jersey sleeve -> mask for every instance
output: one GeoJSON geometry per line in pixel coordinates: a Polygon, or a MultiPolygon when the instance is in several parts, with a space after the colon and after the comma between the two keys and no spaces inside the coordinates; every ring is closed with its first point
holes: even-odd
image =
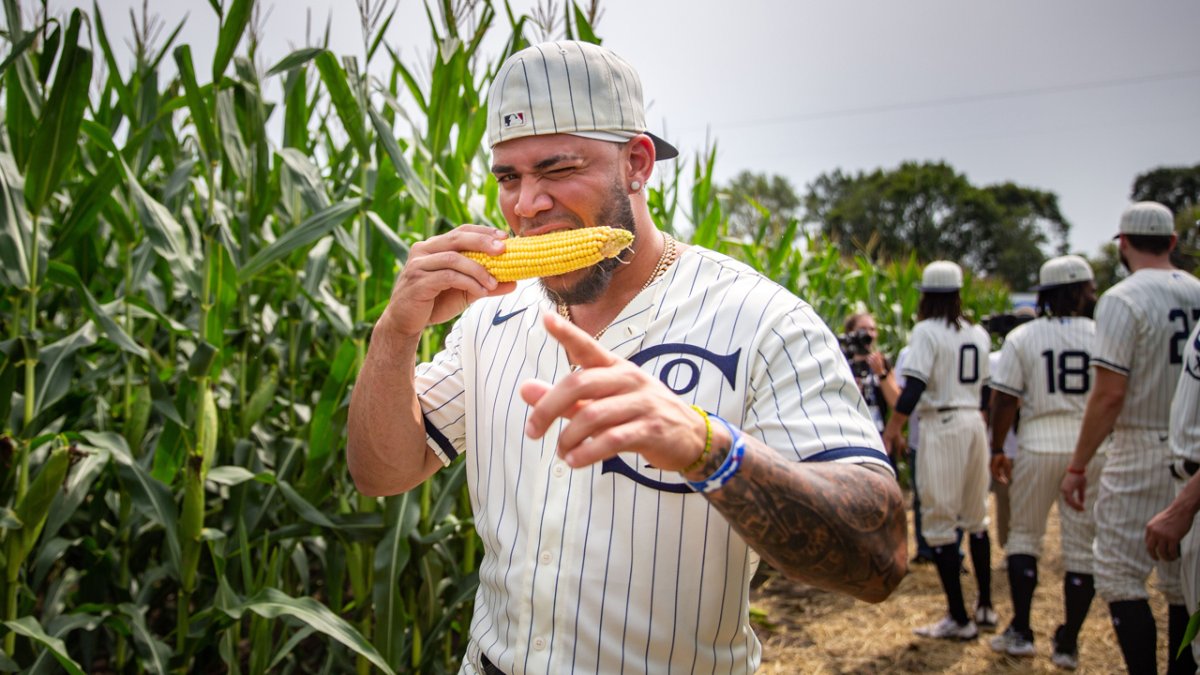
{"type": "Polygon", "coordinates": [[[1019,357],[1019,349],[1020,339],[1018,335],[1010,334],[1003,344],[990,374],[991,378],[989,385],[992,389],[1017,397],[1023,397],[1025,393],[1025,380],[1019,357]]]}
{"type": "Polygon", "coordinates": [[[845,461],[889,465],[878,432],[833,334],[808,305],[800,304],[763,332],[751,355],[748,400],[743,429],[786,457],[803,461],[845,461]]]}
{"type": "Polygon", "coordinates": [[[1123,375],[1129,375],[1132,366],[1138,321],[1133,309],[1127,302],[1120,298],[1105,294],[1100,299],[1096,308],[1096,331],[1095,350],[1091,358],[1092,363],[1123,375]]]}
{"type": "Polygon", "coordinates": [[[907,349],[904,365],[902,372],[905,377],[915,377],[928,383],[934,366],[935,345],[933,336],[927,329],[927,325],[919,323],[911,333],[907,349]]]}
{"type": "Polygon", "coordinates": [[[429,362],[420,364],[416,367],[414,385],[423,413],[428,445],[445,465],[449,465],[464,449],[466,432],[464,373],[462,365],[462,320],[456,323],[447,336],[444,348],[429,362]]]}

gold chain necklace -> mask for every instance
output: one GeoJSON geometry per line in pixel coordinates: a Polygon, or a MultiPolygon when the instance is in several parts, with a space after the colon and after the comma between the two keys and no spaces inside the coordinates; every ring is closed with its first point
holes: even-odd
{"type": "MultiPolygon", "coordinates": [[[[647,288],[665,273],[665,271],[678,259],[677,241],[670,235],[663,232],[663,251],[652,274],[639,290],[635,297],[647,288]]],[[[556,301],[557,314],[568,321],[572,321],[569,306],[561,301],[556,301]]],[[[611,325],[609,324],[593,335],[593,339],[598,340],[602,337],[611,325]]]]}

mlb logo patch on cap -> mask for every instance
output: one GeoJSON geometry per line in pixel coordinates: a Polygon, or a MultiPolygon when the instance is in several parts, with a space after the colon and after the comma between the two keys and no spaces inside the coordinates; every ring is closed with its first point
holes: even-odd
{"type": "Polygon", "coordinates": [[[523,111],[519,111],[503,115],[503,127],[506,129],[514,127],[523,126],[525,123],[525,114],[523,111]]]}

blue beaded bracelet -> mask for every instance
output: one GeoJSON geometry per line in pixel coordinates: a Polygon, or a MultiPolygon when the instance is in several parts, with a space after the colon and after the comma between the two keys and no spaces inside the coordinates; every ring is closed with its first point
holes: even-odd
{"type": "Polygon", "coordinates": [[[741,466],[745,451],[745,442],[742,433],[722,418],[713,414],[709,414],[709,418],[717,420],[729,430],[732,440],[730,449],[720,467],[707,479],[695,482],[687,481],[688,485],[695,491],[703,493],[708,493],[719,489],[735,476],[741,466]]]}

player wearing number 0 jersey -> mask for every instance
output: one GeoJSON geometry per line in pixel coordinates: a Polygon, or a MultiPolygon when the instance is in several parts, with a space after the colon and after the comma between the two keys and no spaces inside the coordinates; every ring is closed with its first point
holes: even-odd
{"type": "Polygon", "coordinates": [[[905,386],[883,438],[890,451],[902,443],[901,428],[914,409],[920,421],[922,443],[917,461],[924,536],[931,546],[948,604],[948,616],[935,624],[915,630],[918,636],[967,640],[976,636],[978,626],[994,627],[996,620],[990,597],[990,541],[988,535],[987,500],[989,480],[986,429],[980,410],[982,388],[988,377],[989,336],[984,329],[963,319],[959,294],[962,284],[962,269],[951,261],[930,262],[923,272],[919,321],[911,333],[904,370],[905,386]],[[955,543],[957,526],[969,534],[969,547],[978,587],[974,619],[967,615],[960,580],[960,561],[955,543]]]}
{"type": "MultiPolygon", "coordinates": [[[[1178,380],[1183,349],[1191,327],[1200,315],[1200,280],[1172,266],[1168,255],[1176,242],[1172,215],[1166,207],[1149,201],[1131,205],[1121,216],[1119,251],[1132,275],[1103,294],[1096,308],[1097,339],[1092,358],[1095,377],[1075,451],[1060,488],[1072,508],[1083,508],[1089,491],[1098,490],[1095,503],[1096,537],[1094,546],[1096,590],[1109,604],[1110,614],[1129,672],[1155,672],[1156,629],[1144,581],[1156,566],[1146,549],[1144,534],[1148,521],[1170,503],[1176,491],[1169,471],[1168,418],[1171,397],[1178,380]],[[1097,487],[1086,476],[1088,462],[1111,431],[1106,450],[1107,458],[1097,487]]],[[[1167,651],[1172,672],[1194,672],[1195,666],[1190,654],[1174,659],[1188,620],[1180,586],[1178,562],[1157,562],[1158,584],[1169,605],[1167,651]]]]}
{"type": "MultiPolygon", "coordinates": [[[[1064,584],[1065,621],[1055,633],[1052,659],[1056,664],[1073,668],[1077,663],[1077,637],[1094,595],[1092,544],[1095,530],[1090,508],[1081,512],[1065,507],[1058,489],[1076,441],[1091,383],[1090,360],[1096,324],[1085,314],[1096,299],[1092,271],[1085,259],[1074,255],[1055,258],[1045,263],[1040,270],[1038,292],[1039,318],[1017,327],[1007,336],[991,375],[992,443],[992,473],[997,482],[1008,485],[1013,512],[1006,553],[1014,616],[1009,628],[991,641],[992,649],[1019,657],[1036,653],[1030,621],[1031,604],[1038,581],[1038,562],[1051,504],[1060,499],[1061,541],[1065,571],[1064,584]],[[1003,445],[1007,431],[1014,425],[1019,406],[1021,416],[1018,434],[1020,451],[1013,461],[1005,455],[1003,445]]],[[[1088,471],[1094,481],[1099,477],[1103,454],[1090,461],[1088,471]]]]}

